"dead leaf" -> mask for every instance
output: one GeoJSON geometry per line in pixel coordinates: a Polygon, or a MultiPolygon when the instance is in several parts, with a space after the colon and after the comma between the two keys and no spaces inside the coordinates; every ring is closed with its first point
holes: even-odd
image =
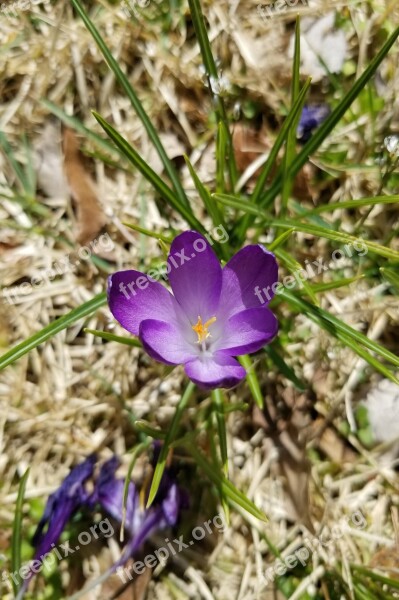
{"type": "MultiPolygon", "coordinates": [[[[266,153],[270,150],[271,146],[266,137],[260,130],[247,126],[242,123],[238,123],[233,127],[232,137],[234,152],[238,169],[242,174],[250,164],[259,157],[260,154],[266,153]]],[[[255,176],[260,172],[259,168],[254,175],[255,176]]]]}
{"type": "Polygon", "coordinates": [[[77,213],[78,231],[76,236],[76,240],[79,244],[84,245],[93,240],[94,240],[106,222],[106,218],[99,201],[96,186],[86,167],[83,155],[80,151],[79,144],[77,137],[73,130],[65,127],[63,134],[64,169],[71,195],[76,207],[77,213]]]}
{"type": "MultiPolygon", "coordinates": [[[[259,130],[241,123],[237,123],[234,127],[232,134],[233,145],[238,171],[242,173],[262,154],[269,152],[272,146],[272,142],[269,138],[264,128],[259,130]]],[[[311,164],[306,164],[299,172],[294,181],[293,190],[293,194],[296,198],[309,200],[313,198],[313,191],[311,186],[311,182],[315,173],[315,167],[311,164]]],[[[262,167],[260,167],[253,174],[248,183],[253,187],[262,167]]],[[[275,174],[281,162],[281,156],[277,160],[271,172],[271,178],[275,174]]]]}

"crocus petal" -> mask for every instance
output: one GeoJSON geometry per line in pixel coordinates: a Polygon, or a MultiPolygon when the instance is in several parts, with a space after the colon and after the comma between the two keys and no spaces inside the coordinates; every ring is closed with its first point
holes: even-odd
{"type": "Polygon", "coordinates": [[[216,352],[211,356],[198,358],[186,363],[185,370],[188,377],[199,386],[205,389],[211,389],[219,387],[230,388],[236,385],[245,377],[246,373],[245,369],[233,358],[216,352]]]}
{"type": "Polygon", "coordinates": [[[123,327],[134,335],[138,335],[140,324],[144,319],[153,318],[169,322],[177,322],[177,315],[179,307],[175,299],[166,288],[143,273],[133,270],[119,271],[108,278],[108,301],[111,312],[117,320],[123,327]]]}
{"type": "Polygon", "coordinates": [[[273,284],[277,282],[278,276],[278,267],[274,254],[266,250],[263,246],[258,244],[245,247],[235,254],[223,269],[223,283],[220,301],[220,309],[227,318],[238,312],[251,308],[257,308],[269,302],[274,295],[272,288],[273,284]],[[259,296],[259,289],[262,294],[259,296]]]}
{"type": "Polygon", "coordinates": [[[169,280],[176,299],[190,320],[191,324],[195,324],[201,315],[203,323],[215,315],[219,303],[222,281],[222,270],[218,259],[206,239],[196,231],[187,231],[176,237],[172,243],[168,259],[169,280]]]}
{"type": "Polygon", "coordinates": [[[231,356],[236,356],[254,352],[260,349],[276,335],[278,328],[278,321],[270,309],[266,306],[261,308],[251,308],[233,315],[224,326],[223,331],[223,335],[218,341],[215,349],[221,353],[231,356]]]}
{"type": "MultiPolygon", "coordinates": [[[[183,337],[182,328],[166,322],[152,319],[147,319],[141,322],[139,332],[139,336],[147,353],[154,359],[169,365],[175,365],[184,363],[196,356],[195,339],[191,344],[183,337]]],[[[187,334],[194,338],[194,332],[188,329],[187,334]]]]}
{"type": "Polygon", "coordinates": [[[123,513],[122,512],[124,505],[126,509],[125,528],[132,532],[135,518],[139,505],[138,493],[134,484],[131,481],[128,486],[128,492],[125,504],[124,499],[124,491],[125,483],[123,479],[116,479],[115,472],[121,462],[114,456],[102,465],[100,472],[97,478],[93,492],[88,500],[88,504],[92,509],[97,503],[111,516],[117,521],[122,522],[123,513]]]}
{"type": "Polygon", "coordinates": [[[43,516],[40,521],[32,540],[33,545],[36,547],[35,557],[42,556],[51,550],[53,544],[57,542],[66,524],[75,511],[85,503],[88,497],[88,493],[85,489],[84,485],[87,479],[92,475],[96,459],[96,455],[90,455],[85,461],[74,468],[64,480],[58,489],[52,494],[48,498],[43,516]],[[47,524],[47,531],[43,533],[44,529],[47,524]]]}

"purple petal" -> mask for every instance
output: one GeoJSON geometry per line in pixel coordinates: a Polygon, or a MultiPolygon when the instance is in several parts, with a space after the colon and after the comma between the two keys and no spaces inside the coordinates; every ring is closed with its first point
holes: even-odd
{"type": "Polygon", "coordinates": [[[162,503],[162,508],[165,520],[169,526],[174,526],[178,520],[180,508],[181,507],[180,490],[176,484],[172,484],[166,497],[162,503]]]}
{"type": "Polygon", "coordinates": [[[43,516],[40,521],[32,540],[33,545],[36,547],[35,557],[45,554],[51,550],[51,546],[57,542],[66,524],[75,511],[85,503],[88,497],[88,493],[85,489],[84,484],[93,472],[96,459],[96,455],[91,455],[85,461],[74,468],[64,480],[58,489],[52,494],[48,498],[43,516]],[[43,531],[47,524],[47,530],[44,534],[43,531]]]}
{"type": "Polygon", "coordinates": [[[193,382],[205,389],[212,389],[220,387],[230,388],[236,385],[245,377],[246,373],[245,369],[233,358],[229,356],[225,356],[216,352],[210,357],[202,357],[186,363],[185,368],[186,373],[193,382]]]}
{"type": "Polygon", "coordinates": [[[176,237],[172,243],[168,259],[169,279],[175,298],[183,309],[192,324],[195,324],[200,316],[204,322],[215,316],[219,301],[222,283],[222,271],[219,261],[209,244],[203,236],[194,231],[187,231],[176,237]]]}
{"type": "Polygon", "coordinates": [[[194,333],[188,325],[187,334],[193,338],[191,345],[183,336],[184,329],[169,323],[152,319],[147,319],[141,322],[139,332],[139,336],[147,353],[156,360],[171,365],[182,364],[192,359],[195,355],[194,333]]]}
{"type": "Polygon", "coordinates": [[[262,245],[251,245],[245,247],[235,254],[223,269],[223,283],[220,301],[220,306],[223,313],[227,318],[238,312],[251,308],[258,308],[263,305],[255,291],[266,289],[269,293],[268,299],[265,291],[260,295],[265,304],[273,297],[272,285],[278,280],[278,267],[274,254],[268,251],[262,245]]]}
{"type": "MultiPolygon", "coordinates": [[[[124,480],[115,478],[115,473],[120,463],[117,457],[113,457],[103,464],[99,474],[92,494],[89,499],[89,505],[93,508],[97,503],[115,519],[120,522],[122,522],[124,497],[124,480]]],[[[128,487],[128,491],[126,503],[126,519],[125,523],[128,530],[132,531],[135,517],[138,506],[138,494],[134,485],[131,481],[128,487]]]]}
{"type": "Polygon", "coordinates": [[[217,351],[226,355],[235,356],[255,352],[261,348],[266,344],[276,335],[278,328],[278,321],[270,309],[266,306],[262,308],[253,308],[245,310],[234,315],[227,322],[223,328],[223,334],[217,342],[216,347],[217,351]]]}
{"type": "Polygon", "coordinates": [[[179,307],[174,298],[166,288],[143,273],[132,270],[118,272],[110,276],[108,280],[108,301],[111,312],[117,320],[123,327],[134,335],[138,335],[140,324],[144,319],[151,318],[176,323],[179,307]]]}

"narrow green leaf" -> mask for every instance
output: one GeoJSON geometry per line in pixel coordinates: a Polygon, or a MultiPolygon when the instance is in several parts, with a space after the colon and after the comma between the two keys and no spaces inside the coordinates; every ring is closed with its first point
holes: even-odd
{"type": "Polygon", "coordinates": [[[263,409],[264,405],[264,400],[263,395],[261,391],[260,384],[253,366],[251,358],[247,355],[241,355],[238,359],[240,363],[247,371],[246,380],[247,381],[253,398],[260,409],[263,409]]]}
{"type": "Polygon", "coordinates": [[[291,128],[300,115],[311,83],[309,78],[299,93],[295,102],[288,114],[282,126],[271,150],[268,159],[264,165],[256,183],[255,188],[250,199],[251,204],[258,204],[268,178],[270,175],[280,150],[291,128]]]}
{"type": "Polygon", "coordinates": [[[129,490],[129,484],[131,483],[132,473],[137,460],[141,453],[145,451],[150,445],[150,441],[146,441],[139,444],[134,448],[132,452],[132,457],[128,469],[124,483],[123,495],[122,514],[122,518],[120,532],[120,541],[123,542],[123,535],[125,526],[126,516],[126,511],[127,501],[129,490]]]}
{"type": "MultiPolygon", "coordinates": [[[[283,167],[284,174],[283,179],[282,196],[281,215],[285,216],[287,208],[289,197],[291,193],[294,178],[290,177],[289,167],[295,157],[296,149],[296,131],[300,116],[299,112],[288,131],[283,167]]],[[[300,76],[300,18],[297,14],[296,22],[293,67],[291,87],[291,108],[294,107],[299,94],[300,76]]]]}
{"type": "Polygon", "coordinates": [[[273,225],[290,229],[294,228],[299,231],[324,238],[344,244],[351,244],[349,245],[359,244],[367,247],[368,251],[386,258],[395,260],[399,260],[399,252],[372,241],[354,236],[350,234],[340,231],[336,231],[294,220],[284,220],[277,219],[273,220],[273,225]]]}
{"type": "Polygon", "coordinates": [[[274,349],[272,345],[267,345],[264,349],[266,353],[282,374],[284,376],[290,381],[294,384],[295,388],[300,391],[304,391],[307,387],[296,375],[293,369],[287,364],[282,356],[274,349]]]}
{"type": "Polygon", "coordinates": [[[22,167],[16,158],[14,152],[5,135],[1,130],[0,132],[0,147],[3,151],[15,174],[21,186],[25,193],[28,193],[29,189],[29,183],[22,167]]]}
{"type": "Polygon", "coordinates": [[[181,184],[177,173],[165,150],[154,126],[150,118],[147,114],[134,90],[131,85],[127,76],[125,75],[104,41],[101,35],[78,0],[71,0],[74,7],[92,36],[104,57],[109,67],[114,74],[116,79],[126,94],[138,116],[142,122],[150,139],[156,150],[173,185],[174,190],[181,205],[189,209],[189,204],[186,196],[181,184]]]}
{"type": "Polygon", "coordinates": [[[198,465],[205,473],[214,484],[216,487],[221,488],[226,497],[235,504],[238,505],[253,516],[263,521],[267,521],[266,515],[256,507],[254,503],[246,497],[243,493],[236,489],[234,485],[221,474],[220,472],[216,471],[194,444],[187,443],[186,446],[188,450],[198,465]]]}
{"type": "MultiPolygon", "coordinates": [[[[280,261],[285,264],[289,271],[294,274],[303,269],[302,265],[289,253],[280,248],[275,249],[275,254],[280,261]]],[[[311,298],[314,304],[318,305],[319,303],[316,295],[312,288],[311,284],[307,281],[305,279],[301,279],[301,286],[309,297],[311,298]]]]}
{"type": "Polygon", "coordinates": [[[349,278],[340,279],[335,281],[324,283],[312,284],[312,288],[315,293],[323,293],[327,291],[334,290],[347,286],[364,278],[366,276],[363,274],[349,278]]]}
{"type": "Polygon", "coordinates": [[[399,276],[396,272],[391,269],[387,268],[380,268],[380,271],[383,276],[395,289],[399,294],[399,276]]]}
{"type": "Polygon", "coordinates": [[[166,244],[172,244],[173,238],[160,233],[149,230],[138,225],[125,222],[122,224],[129,228],[146,236],[151,237],[155,239],[160,240],[166,244]]]}
{"type": "Polygon", "coordinates": [[[166,435],[164,443],[162,447],[154,473],[147,503],[147,508],[149,508],[154,500],[160,484],[165,467],[166,461],[171,443],[174,442],[181,418],[192,395],[195,389],[195,384],[191,381],[187,386],[185,391],[175,411],[173,418],[166,435]]]}
{"type": "Polygon", "coordinates": [[[147,422],[140,420],[134,422],[134,427],[139,431],[154,439],[164,440],[166,437],[166,433],[158,429],[156,429],[150,426],[147,422]]]}
{"type": "Polygon", "coordinates": [[[203,61],[208,79],[209,87],[215,101],[216,109],[217,121],[223,123],[226,136],[226,145],[227,163],[229,171],[231,189],[234,189],[237,179],[237,172],[233,144],[226,111],[222,96],[218,93],[214,92],[213,88],[219,79],[218,70],[213,55],[206,28],[200,0],[188,0],[192,20],[203,61]]]}
{"type": "Polygon", "coordinates": [[[92,113],[101,126],[126,157],[143,175],[151,184],[158,193],[187,221],[190,226],[199,231],[204,231],[204,229],[198,220],[194,216],[191,211],[187,208],[161,178],[153,170],[139,154],[113,127],[98,114],[94,111],[92,113]]]}
{"type": "Polygon", "coordinates": [[[283,245],[285,242],[291,235],[295,230],[293,227],[291,230],[289,230],[285,231],[278,236],[271,244],[268,244],[267,248],[272,252],[273,252],[283,245]]]}
{"type": "Polygon", "coordinates": [[[388,585],[390,587],[399,590],[399,580],[387,577],[373,571],[368,568],[361,565],[357,565],[351,564],[351,569],[352,571],[360,573],[365,576],[369,578],[382,584],[388,585]]]}
{"type": "Polygon", "coordinates": [[[344,244],[360,244],[367,247],[368,251],[392,260],[399,260],[399,252],[364,238],[360,238],[341,231],[336,231],[297,220],[291,219],[270,219],[266,212],[260,208],[233,196],[224,194],[214,194],[213,196],[218,202],[250,214],[256,215],[262,218],[269,226],[278,227],[299,231],[328,239],[344,244]]]}
{"type": "Polygon", "coordinates": [[[320,307],[315,306],[304,299],[297,296],[283,288],[278,295],[294,306],[309,318],[327,330],[339,339],[343,341],[348,345],[348,340],[351,340],[361,345],[378,354],[395,366],[399,366],[399,358],[375,341],[368,338],[362,333],[356,330],[320,307]]]}
{"type": "Polygon", "coordinates": [[[138,339],[131,337],[131,338],[119,336],[105,331],[93,330],[88,328],[84,328],[84,332],[103,339],[108,341],[112,341],[134,347],[142,348],[142,344],[138,339]]]}
{"type": "MultiPolygon", "coordinates": [[[[23,506],[27,481],[29,476],[29,467],[25,472],[21,479],[19,486],[15,509],[13,527],[11,545],[11,564],[13,573],[18,573],[22,565],[22,559],[21,548],[23,540],[22,526],[23,514],[23,506]]],[[[23,582],[20,577],[17,582],[12,577],[12,583],[15,597],[17,595],[23,582]]]]}
{"type": "Polygon", "coordinates": [[[324,212],[331,212],[342,209],[354,209],[380,204],[396,204],[399,200],[399,195],[394,195],[390,196],[380,196],[364,198],[354,200],[342,201],[329,204],[323,204],[308,211],[304,211],[301,215],[301,217],[306,217],[310,215],[320,214],[324,212]]]}
{"type": "Polygon", "coordinates": [[[216,189],[218,193],[223,193],[225,189],[225,174],[226,154],[228,154],[228,136],[224,125],[221,120],[218,125],[216,144],[216,189]]]}
{"type": "Polygon", "coordinates": [[[209,191],[200,180],[191,163],[188,157],[184,155],[185,162],[192,178],[196,189],[200,197],[203,202],[205,207],[215,226],[217,226],[221,224],[224,225],[224,220],[222,216],[218,205],[213,199],[209,191]]]}
{"type": "Polygon", "coordinates": [[[228,476],[228,462],[227,441],[227,437],[225,419],[225,415],[223,410],[224,400],[222,391],[219,389],[214,389],[211,394],[213,403],[214,411],[216,418],[219,439],[222,464],[223,471],[226,477],[228,476]]]}
{"type": "Polygon", "coordinates": [[[11,364],[30,351],[79,320],[94,312],[99,308],[106,304],[106,294],[103,292],[68,313],[57,319],[42,329],[7,352],[0,357],[0,371],[11,364]]]}

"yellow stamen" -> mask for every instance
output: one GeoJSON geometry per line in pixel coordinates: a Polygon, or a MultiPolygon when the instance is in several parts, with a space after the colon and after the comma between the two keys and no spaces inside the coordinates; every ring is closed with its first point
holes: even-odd
{"type": "Polygon", "coordinates": [[[198,316],[198,321],[195,326],[193,324],[192,329],[197,333],[198,337],[198,343],[201,343],[207,339],[211,335],[208,331],[208,327],[216,321],[216,317],[215,316],[211,318],[203,324],[200,316],[198,316]]]}

